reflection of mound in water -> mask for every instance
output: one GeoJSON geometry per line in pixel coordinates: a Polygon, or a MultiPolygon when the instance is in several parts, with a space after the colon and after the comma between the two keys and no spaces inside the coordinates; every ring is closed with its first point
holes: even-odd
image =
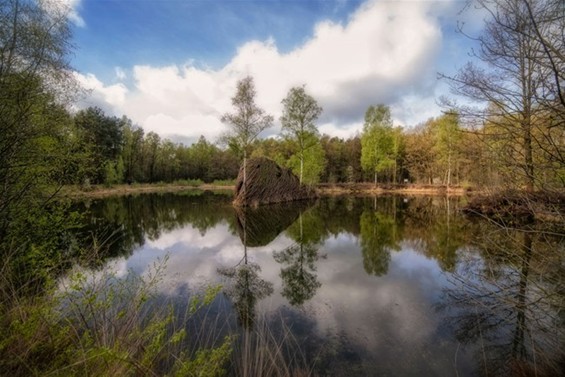
{"type": "Polygon", "coordinates": [[[300,184],[299,180],[289,169],[281,167],[275,162],[267,158],[261,157],[248,159],[245,165],[245,171],[246,181],[245,188],[243,184],[244,172],[244,166],[241,167],[236,181],[236,187],[235,198],[233,202],[234,206],[256,206],[264,204],[277,203],[314,198],[316,195],[312,189],[300,184]]]}
{"type": "Polygon", "coordinates": [[[235,207],[237,219],[237,229],[241,239],[245,246],[253,247],[264,246],[268,244],[297,220],[300,214],[305,211],[312,205],[312,201],[299,201],[294,203],[276,204],[254,208],[246,207],[235,207]]]}

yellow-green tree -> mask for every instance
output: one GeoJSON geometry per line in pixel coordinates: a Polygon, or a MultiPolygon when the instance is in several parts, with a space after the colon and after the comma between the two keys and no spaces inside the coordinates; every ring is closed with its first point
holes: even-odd
{"type": "Polygon", "coordinates": [[[222,116],[221,121],[229,125],[231,128],[227,135],[228,142],[243,153],[243,188],[245,191],[246,183],[246,161],[250,146],[262,131],[270,127],[273,121],[273,117],[265,113],[263,109],[259,108],[255,102],[256,91],[254,81],[250,75],[237,82],[236,94],[232,98],[232,104],[235,109],[235,113],[227,113],[222,116]]]}
{"type": "Polygon", "coordinates": [[[318,147],[317,153],[312,153],[308,156],[312,161],[310,160],[309,183],[313,183],[317,182],[323,168],[323,163],[314,160],[324,156],[320,145],[317,128],[315,122],[322,112],[322,108],[313,97],[306,92],[304,86],[291,88],[286,97],[282,100],[283,108],[283,112],[280,118],[283,134],[290,139],[296,144],[297,151],[295,155],[299,163],[299,177],[300,183],[304,182],[305,161],[307,157],[306,153],[312,148],[318,147]],[[321,166],[321,170],[315,168],[321,166]]]}
{"type": "Polygon", "coordinates": [[[376,186],[378,179],[378,172],[381,172],[394,166],[394,142],[391,116],[389,107],[381,104],[375,106],[371,106],[366,110],[363,132],[361,138],[361,164],[364,171],[369,174],[374,174],[374,183],[376,186]]]}

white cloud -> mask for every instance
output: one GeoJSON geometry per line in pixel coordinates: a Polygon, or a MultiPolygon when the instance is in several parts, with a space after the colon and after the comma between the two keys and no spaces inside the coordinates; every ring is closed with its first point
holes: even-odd
{"type": "Polygon", "coordinates": [[[102,108],[106,111],[113,112],[114,109],[118,109],[124,106],[129,92],[125,85],[120,83],[106,86],[92,74],[88,74],[84,75],[79,73],[75,73],[75,77],[81,86],[87,90],[89,94],[81,103],[82,107],[93,106],[98,106],[102,108]]]}
{"type": "Polygon", "coordinates": [[[114,69],[115,71],[116,79],[120,81],[122,81],[126,79],[127,77],[127,75],[123,68],[119,67],[115,67],[114,69]]]}
{"type": "Polygon", "coordinates": [[[48,9],[52,9],[61,12],[61,11],[67,13],[69,20],[77,26],[80,27],[85,27],[86,25],[85,20],[78,14],[78,9],[82,0],[46,0],[41,4],[48,9]]]}
{"type": "MultiPolygon", "coordinates": [[[[325,109],[320,122],[322,132],[343,137],[351,136],[360,130],[365,110],[370,104],[383,103],[393,106],[393,117],[403,124],[410,124],[424,120],[438,108],[432,100],[436,86],[436,60],[442,44],[442,34],[439,21],[440,10],[450,8],[444,3],[423,1],[414,2],[371,1],[363,5],[343,24],[326,21],[316,25],[313,37],[288,53],[280,53],[274,40],[248,42],[241,46],[228,64],[217,70],[197,68],[191,65],[173,65],[164,67],[134,66],[132,70],[132,83],[129,89],[121,84],[105,85],[90,75],[80,75],[81,79],[90,84],[94,98],[106,100],[116,115],[125,114],[149,131],[154,131],[164,136],[195,140],[202,134],[211,139],[218,137],[226,127],[220,121],[221,114],[231,110],[231,100],[237,80],[251,74],[255,79],[258,104],[278,119],[281,112],[281,100],[292,86],[306,84],[307,89],[325,109]]],[[[277,126],[270,133],[279,132],[277,126]]]]}

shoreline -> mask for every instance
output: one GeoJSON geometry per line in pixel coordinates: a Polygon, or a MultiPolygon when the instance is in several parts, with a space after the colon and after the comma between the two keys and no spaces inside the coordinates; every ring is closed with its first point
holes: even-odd
{"type": "MultiPolygon", "coordinates": [[[[390,194],[399,195],[412,195],[433,196],[440,195],[457,196],[474,195],[480,193],[460,187],[451,187],[448,189],[444,186],[416,185],[384,185],[376,187],[371,183],[357,183],[353,184],[321,184],[316,186],[316,190],[320,196],[373,196],[390,194]]],[[[74,199],[102,198],[116,196],[120,196],[151,193],[172,193],[192,190],[207,191],[235,191],[235,185],[221,185],[205,184],[196,186],[192,185],[164,184],[140,184],[132,185],[122,184],[110,187],[100,186],[93,186],[91,190],[83,190],[76,186],[66,186],[62,188],[60,193],[62,197],[74,199]]]]}
{"type": "Polygon", "coordinates": [[[62,197],[74,199],[103,198],[115,196],[121,196],[154,193],[172,193],[192,190],[207,191],[233,191],[236,186],[221,186],[209,184],[205,184],[197,186],[188,185],[166,184],[146,184],[132,185],[123,184],[110,187],[100,186],[94,186],[89,190],[83,190],[75,186],[67,186],[62,188],[60,193],[62,197]]]}
{"type": "Polygon", "coordinates": [[[317,190],[320,195],[327,196],[339,196],[343,195],[362,196],[368,195],[373,196],[390,194],[397,195],[408,195],[437,196],[441,195],[456,196],[463,196],[471,194],[477,194],[477,191],[471,191],[465,188],[457,186],[448,188],[444,186],[420,185],[411,184],[409,185],[394,185],[386,184],[375,187],[373,183],[356,183],[354,184],[321,184],[317,186],[317,190]]]}

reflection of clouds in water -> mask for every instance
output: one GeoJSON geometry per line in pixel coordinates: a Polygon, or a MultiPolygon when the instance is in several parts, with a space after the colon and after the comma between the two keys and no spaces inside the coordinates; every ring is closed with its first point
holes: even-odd
{"type": "Polygon", "coordinates": [[[179,229],[175,229],[166,233],[164,232],[157,240],[148,240],[145,246],[156,249],[176,251],[177,250],[181,251],[188,246],[197,247],[198,249],[211,248],[217,248],[229,235],[228,229],[227,225],[223,224],[207,230],[204,236],[202,236],[199,230],[189,225],[179,229]]]}
{"type": "MultiPolygon", "coordinates": [[[[411,251],[393,252],[388,274],[382,277],[375,277],[366,274],[363,269],[361,254],[356,237],[343,234],[335,238],[329,239],[321,248],[321,254],[327,254],[327,259],[321,259],[318,263],[318,275],[322,285],[314,299],[305,305],[306,312],[316,320],[318,335],[323,336],[329,334],[336,336],[346,335],[348,342],[361,347],[382,360],[395,360],[401,352],[407,363],[420,363],[422,354],[430,353],[430,345],[436,343],[438,320],[433,314],[429,296],[431,292],[437,292],[440,287],[437,277],[442,273],[437,263],[411,251]],[[411,354],[414,360],[409,360],[411,354]]],[[[426,370],[437,370],[439,374],[445,374],[445,370],[452,370],[451,360],[454,351],[440,352],[436,347],[435,364],[425,366],[426,370]]],[[[414,364],[406,369],[414,369],[414,364]]]]}
{"type": "MultiPolygon", "coordinates": [[[[427,292],[436,289],[430,276],[434,272],[423,268],[417,274],[414,270],[406,276],[402,268],[405,259],[426,259],[411,252],[394,253],[392,258],[388,275],[379,278],[364,274],[359,250],[356,255],[350,252],[339,254],[327,249],[329,258],[319,264],[318,272],[322,285],[315,300],[321,304],[321,308],[312,308],[321,328],[345,329],[350,334],[360,334],[365,337],[369,334],[395,332],[394,336],[407,341],[421,341],[430,336],[435,330],[436,324],[429,319],[430,306],[425,297],[427,292]]],[[[377,348],[382,340],[377,336],[372,336],[366,341],[377,348]]]]}
{"type": "MultiPolygon", "coordinates": [[[[238,236],[231,234],[228,225],[224,223],[207,230],[203,237],[198,229],[188,226],[165,233],[157,240],[151,241],[136,251],[127,261],[127,268],[139,274],[146,273],[157,259],[163,259],[168,256],[165,275],[159,287],[160,293],[175,294],[178,287],[185,286],[196,288],[221,282],[217,272],[218,266],[233,267],[241,261],[243,256],[243,246],[238,236]]],[[[261,266],[261,275],[265,280],[275,282],[278,278],[279,269],[277,265],[272,262],[272,251],[285,248],[290,242],[285,236],[279,236],[267,246],[261,247],[248,247],[248,258],[261,266]]]]}
{"type": "MultiPolygon", "coordinates": [[[[435,360],[433,365],[424,365],[425,371],[438,370],[438,374],[445,374],[446,369],[452,371],[452,362],[455,345],[442,339],[444,346],[438,346],[438,319],[431,306],[439,293],[444,280],[441,270],[436,261],[428,259],[403,245],[403,252],[392,252],[388,273],[380,278],[364,272],[362,255],[358,238],[351,234],[343,233],[326,240],[318,249],[321,258],[316,261],[316,273],[321,285],[312,299],[305,302],[302,307],[294,309],[315,320],[317,326],[311,329],[319,336],[346,337],[347,342],[368,352],[379,360],[390,360],[391,366],[400,353],[407,359],[407,370],[412,370],[426,359],[421,356],[426,353],[435,360]]],[[[169,255],[166,274],[158,289],[161,293],[173,295],[179,293],[179,289],[197,289],[210,283],[219,283],[223,281],[218,272],[218,267],[233,267],[243,259],[244,249],[239,236],[231,234],[227,224],[221,223],[202,236],[200,231],[189,226],[163,234],[159,239],[149,242],[130,257],[127,262],[127,268],[137,273],[145,273],[156,259],[169,255]]],[[[274,261],[273,252],[283,250],[294,242],[283,233],[267,246],[246,248],[250,262],[260,265],[259,278],[273,284],[274,294],[259,302],[256,308],[258,313],[277,314],[284,307],[289,307],[288,301],[282,296],[281,265],[274,261]]],[[[120,265],[120,271],[126,271],[123,261],[120,265]]]]}
{"type": "Polygon", "coordinates": [[[74,267],[58,280],[58,289],[61,291],[67,290],[71,287],[72,283],[71,277],[76,277],[76,274],[80,274],[84,276],[86,285],[98,283],[103,277],[104,279],[115,278],[122,279],[126,277],[130,271],[128,268],[128,262],[125,257],[121,257],[110,260],[106,263],[103,269],[94,269],[83,267],[79,265],[75,265],[74,267]]]}

